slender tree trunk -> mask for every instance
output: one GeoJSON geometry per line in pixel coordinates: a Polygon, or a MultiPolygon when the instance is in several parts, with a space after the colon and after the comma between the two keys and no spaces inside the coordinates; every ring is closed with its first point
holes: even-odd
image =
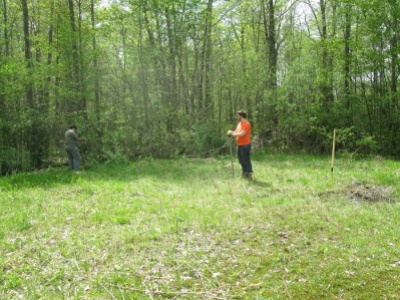
{"type": "Polygon", "coordinates": [[[350,46],[351,30],[351,15],[349,10],[350,6],[346,8],[345,17],[345,25],[344,40],[345,44],[344,49],[344,92],[346,99],[345,98],[346,103],[345,105],[347,109],[350,109],[350,104],[351,104],[349,100],[350,92],[350,74],[351,52],[350,46]]]}
{"type": "Polygon", "coordinates": [[[91,5],[90,9],[91,13],[91,25],[93,33],[92,43],[93,53],[93,59],[94,79],[94,86],[95,110],[94,108],[97,121],[99,121],[100,117],[100,87],[99,78],[98,61],[97,46],[95,26],[95,1],[91,0],[91,5]]]}
{"type": "Polygon", "coordinates": [[[27,0],[21,0],[22,2],[23,18],[24,40],[24,48],[26,65],[27,67],[29,76],[27,85],[26,89],[26,93],[28,104],[30,108],[34,108],[33,85],[31,79],[32,67],[32,63],[31,46],[30,41],[29,18],[29,13],[28,9],[27,0]]]}
{"type": "Polygon", "coordinates": [[[399,134],[398,129],[400,125],[399,108],[398,81],[398,70],[400,50],[399,49],[399,39],[398,35],[399,29],[399,22],[400,12],[397,1],[389,0],[391,14],[388,19],[389,19],[389,25],[391,29],[390,48],[390,98],[389,117],[388,115],[389,123],[388,127],[390,136],[392,153],[390,154],[397,154],[400,149],[399,134]]]}
{"type": "Polygon", "coordinates": [[[82,114],[85,121],[89,120],[88,119],[87,112],[87,96],[86,92],[87,90],[87,86],[85,78],[85,72],[86,68],[84,62],[85,57],[83,51],[83,42],[82,31],[83,33],[82,24],[83,13],[82,8],[82,0],[78,0],[76,1],[78,8],[78,52],[77,50],[78,74],[77,72],[78,80],[77,78],[79,88],[78,89],[79,97],[80,101],[79,105],[79,109],[82,114]]]}
{"type": "Polygon", "coordinates": [[[332,66],[328,48],[328,36],[327,13],[327,5],[326,0],[320,0],[320,10],[322,23],[321,26],[322,52],[322,62],[323,70],[322,68],[323,79],[321,85],[321,90],[323,97],[323,101],[326,112],[329,112],[332,106],[333,102],[333,96],[332,85],[331,72],[332,66]]]}
{"type": "MultiPolygon", "coordinates": [[[[27,2],[27,0],[22,0],[23,21],[24,35],[24,45],[26,66],[28,75],[26,82],[26,90],[27,106],[30,110],[29,112],[29,116],[31,119],[31,124],[26,129],[25,137],[27,146],[30,156],[30,164],[37,168],[41,167],[44,151],[43,144],[41,138],[42,129],[40,125],[40,121],[36,112],[37,110],[34,100],[34,89],[32,77],[33,73],[33,67],[31,49],[29,18],[29,12],[27,2]]],[[[22,145],[19,146],[23,149],[22,145]]]]}
{"type": "Polygon", "coordinates": [[[176,42],[177,38],[173,30],[173,24],[171,24],[171,18],[173,18],[167,6],[165,12],[166,22],[168,41],[168,51],[169,49],[168,57],[168,61],[169,69],[170,73],[168,83],[168,102],[172,109],[176,109],[173,107],[177,104],[175,102],[177,99],[177,83],[176,50],[176,42]]]}
{"type": "Polygon", "coordinates": [[[211,65],[212,43],[212,26],[213,4],[213,0],[208,0],[207,5],[204,33],[203,40],[202,50],[201,71],[201,81],[202,89],[201,87],[202,95],[202,113],[207,115],[208,118],[213,116],[208,113],[212,112],[211,78],[211,65]]]}
{"type": "MultiPolygon", "coordinates": [[[[140,18],[139,25],[138,47],[139,51],[139,68],[137,73],[138,75],[138,80],[141,87],[140,90],[140,98],[144,113],[144,117],[143,121],[146,129],[150,129],[150,122],[149,122],[151,114],[150,109],[151,105],[150,104],[149,91],[147,77],[147,69],[146,59],[150,56],[147,55],[145,50],[147,45],[142,32],[146,29],[148,34],[149,41],[151,46],[154,46],[154,40],[151,32],[148,25],[148,21],[146,15],[144,7],[140,18]],[[145,28],[143,28],[143,20],[145,23],[145,28]]],[[[154,59],[154,65],[156,65],[156,61],[154,59]]]]}
{"type": "MultiPolygon", "coordinates": [[[[71,80],[73,84],[74,95],[75,99],[69,99],[70,104],[67,108],[69,112],[79,112],[84,111],[85,105],[82,84],[82,80],[80,58],[79,38],[79,34],[76,23],[75,11],[74,4],[74,0],[68,0],[69,14],[70,26],[72,35],[71,40],[72,53],[71,54],[72,58],[71,75],[71,80]]],[[[78,4],[80,3],[78,0],[78,4]]]]}
{"type": "Polygon", "coordinates": [[[398,37],[397,33],[398,29],[398,20],[394,18],[393,25],[393,33],[392,37],[390,41],[391,55],[391,92],[392,94],[396,94],[398,89],[397,86],[397,81],[398,75],[397,68],[399,64],[399,56],[400,52],[398,49],[399,44],[398,41],[398,37]]]}
{"type": "Polygon", "coordinates": [[[168,52],[166,61],[168,68],[165,72],[169,73],[166,77],[165,83],[166,83],[165,90],[167,118],[166,121],[167,126],[167,130],[170,131],[177,127],[177,123],[176,113],[178,106],[179,100],[177,90],[177,77],[176,54],[176,44],[177,38],[173,28],[177,24],[172,24],[172,20],[174,20],[173,12],[170,12],[168,5],[165,9],[165,15],[167,34],[168,52]]]}
{"type": "Polygon", "coordinates": [[[91,27],[93,36],[92,39],[92,44],[93,56],[92,60],[93,68],[94,92],[94,111],[96,123],[94,127],[94,137],[92,141],[91,139],[90,145],[90,149],[87,149],[87,151],[93,151],[96,153],[101,153],[101,142],[103,134],[103,128],[104,126],[102,121],[101,123],[100,94],[100,88],[99,75],[97,45],[96,35],[95,12],[95,0],[91,0],[90,5],[91,27]]]}
{"type": "Polygon", "coordinates": [[[277,93],[277,62],[278,54],[276,26],[275,8],[275,4],[274,0],[263,0],[262,5],[262,17],[264,29],[264,42],[266,50],[267,69],[266,84],[266,88],[268,99],[265,104],[262,102],[257,105],[261,120],[270,120],[269,124],[262,124],[263,127],[276,127],[278,123],[278,114],[276,113],[277,93]]]}
{"type": "MultiPolygon", "coordinates": [[[[10,55],[9,44],[10,46],[8,35],[8,31],[7,27],[8,25],[7,2],[6,0],[2,0],[2,5],[4,30],[3,33],[5,43],[5,47],[4,56],[7,57],[10,55]]],[[[4,91],[0,91],[0,107],[3,109],[0,109],[0,118],[4,120],[5,120],[5,116],[7,112],[5,110],[5,93],[4,91]]],[[[6,135],[2,126],[0,129],[0,149],[5,149],[6,149],[7,145],[3,141],[6,136],[6,135]]],[[[8,170],[5,170],[2,166],[2,159],[0,159],[0,176],[2,176],[8,170]]],[[[0,77],[0,83],[3,87],[6,79],[2,77],[0,77]]],[[[0,59],[0,67],[2,67],[2,62],[0,59]]],[[[0,151],[1,154],[1,150],[0,151]]]]}
{"type": "Polygon", "coordinates": [[[263,0],[262,11],[262,15],[264,28],[265,38],[265,43],[267,50],[267,67],[268,69],[266,85],[267,83],[267,89],[274,90],[277,86],[277,76],[276,78],[277,70],[277,62],[278,52],[276,38],[276,30],[275,7],[274,0],[263,0]]]}
{"type": "Polygon", "coordinates": [[[274,91],[274,95],[277,85],[277,58],[278,54],[277,51],[276,32],[275,11],[274,0],[268,0],[268,28],[267,30],[268,34],[267,38],[268,48],[268,57],[269,77],[268,75],[269,87],[274,91]]]}
{"type": "Polygon", "coordinates": [[[8,33],[9,29],[8,28],[8,11],[7,0],[2,0],[3,10],[3,17],[4,31],[3,31],[5,46],[5,50],[4,52],[5,56],[9,56],[10,54],[10,41],[8,33]]]}
{"type": "MultiPolygon", "coordinates": [[[[7,6],[7,2],[6,0],[2,0],[3,21],[4,30],[3,32],[5,47],[4,54],[5,58],[10,56],[10,42],[8,34],[8,17],[7,6]]],[[[2,91],[0,91],[0,107],[4,108],[5,107],[4,102],[5,104],[5,93],[2,91]]],[[[4,112],[4,109],[2,109],[0,113],[1,116],[4,112]]],[[[3,78],[0,78],[1,82],[3,82],[3,78]]],[[[0,68],[2,63],[0,59],[0,68]]],[[[1,168],[0,170],[0,176],[1,174],[1,168]]]]}

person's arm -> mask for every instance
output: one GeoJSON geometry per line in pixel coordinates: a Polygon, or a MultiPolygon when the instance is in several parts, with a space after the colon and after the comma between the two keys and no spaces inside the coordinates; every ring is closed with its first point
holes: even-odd
{"type": "Polygon", "coordinates": [[[249,123],[245,122],[242,122],[238,124],[235,131],[229,130],[227,134],[234,137],[241,137],[247,134],[248,130],[250,130],[250,128],[249,123]]]}
{"type": "Polygon", "coordinates": [[[228,135],[235,137],[241,137],[243,136],[248,132],[245,130],[238,131],[234,130],[236,131],[229,130],[228,133],[228,135]]]}
{"type": "Polygon", "coordinates": [[[79,141],[79,138],[75,132],[73,130],[73,133],[71,135],[74,141],[77,141],[75,142],[79,141]]]}

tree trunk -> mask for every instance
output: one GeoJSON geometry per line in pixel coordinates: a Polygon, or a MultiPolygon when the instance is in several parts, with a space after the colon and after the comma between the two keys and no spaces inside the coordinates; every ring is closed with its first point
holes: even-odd
{"type": "Polygon", "coordinates": [[[326,0],[320,0],[320,10],[322,23],[321,26],[322,52],[322,65],[323,67],[322,72],[323,76],[321,86],[321,90],[323,97],[323,102],[325,110],[327,113],[331,110],[333,103],[332,81],[331,74],[332,66],[331,59],[329,54],[328,45],[328,34],[327,15],[327,11],[326,0]]]}
{"type": "Polygon", "coordinates": [[[31,46],[30,41],[29,18],[29,13],[27,4],[27,0],[21,0],[22,2],[23,18],[24,40],[25,59],[27,68],[28,70],[28,81],[26,89],[26,95],[29,107],[34,108],[33,85],[31,79],[32,67],[32,63],[31,46]]]}
{"type": "Polygon", "coordinates": [[[344,86],[345,102],[346,100],[345,107],[350,110],[350,103],[349,99],[350,91],[350,74],[351,52],[350,46],[351,30],[351,15],[349,11],[350,7],[348,7],[350,6],[346,7],[345,18],[345,22],[344,43],[345,43],[344,50],[344,86]]]}
{"type": "Polygon", "coordinates": [[[213,117],[208,113],[212,112],[212,106],[211,83],[211,65],[212,43],[212,26],[213,4],[213,0],[208,0],[206,14],[204,32],[202,49],[201,64],[201,82],[202,110],[201,108],[202,114],[208,118],[213,117]]]}
{"type": "Polygon", "coordinates": [[[277,51],[276,32],[275,11],[274,0],[269,0],[268,5],[268,27],[267,31],[268,33],[267,37],[268,49],[268,60],[269,74],[268,79],[269,87],[273,92],[274,95],[276,90],[277,84],[277,58],[278,54],[277,51]]]}
{"type": "Polygon", "coordinates": [[[2,0],[3,8],[3,17],[4,31],[3,31],[5,46],[5,50],[4,52],[5,56],[9,56],[10,54],[10,41],[8,33],[9,32],[8,23],[8,11],[7,0],[2,0]]]}
{"type": "Polygon", "coordinates": [[[165,80],[165,95],[167,116],[166,121],[168,131],[172,131],[177,125],[176,111],[177,111],[179,101],[178,97],[177,88],[177,77],[176,54],[176,42],[177,38],[174,31],[174,27],[177,24],[172,24],[172,20],[174,19],[173,12],[170,12],[168,5],[165,9],[165,18],[166,22],[167,36],[168,52],[166,61],[168,68],[165,80]]]}
{"type": "MultiPolygon", "coordinates": [[[[71,34],[72,52],[71,80],[73,84],[73,91],[75,92],[72,96],[76,99],[69,99],[70,104],[67,108],[69,112],[79,112],[77,113],[85,112],[86,104],[85,95],[83,87],[82,68],[80,60],[80,55],[82,54],[80,49],[81,45],[80,39],[81,37],[79,28],[77,28],[76,21],[74,5],[74,0],[68,0],[69,14],[71,34]]],[[[79,6],[82,2],[78,1],[78,9],[79,15],[81,14],[79,6]]]]}
{"type": "Polygon", "coordinates": [[[274,126],[274,130],[278,123],[278,114],[276,113],[277,93],[277,66],[278,50],[276,36],[277,36],[276,29],[275,4],[274,0],[263,0],[262,7],[262,16],[265,36],[264,41],[266,48],[267,67],[266,86],[267,95],[266,105],[262,102],[257,105],[258,106],[259,116],[261,120],[270,120],[273,124],[263,124],[262,127],[270,128],[274,126]]]}
{"type": "Polygon", "coordinates": [[[94,79],[94,88],[95,108],[95,112],[96,118],[99,124],[100,114],[100,89],[98,64],[97,51],[97,45],[95,29],[95,1],[91,0],[91,5],[90,9],[91,15],[91,23],[93,34],[92,44],[93,52],[93,59],[94,79]]]}

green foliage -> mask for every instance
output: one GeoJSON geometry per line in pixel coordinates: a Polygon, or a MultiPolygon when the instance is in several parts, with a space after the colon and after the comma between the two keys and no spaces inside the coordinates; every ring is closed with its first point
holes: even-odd
{"type": "Polygon", "coordinates": [[[24,31],[22,12],[16,3],[8,1],[8,7],[0,6],[2,41],[0,45],[0,130],[0,174],[48,167],[65,160],[62,142],[63,132],[72,121],[85,131],[80,147],[85,164],[90,165],[98,161],[123,162],[141,157],[209,156],[223,148],[226,139],[224,134],[236,109],[243,108],[249,110],[259,147],[277,151],[305,151],[309,153],[327,153],[330,149],[332,129],[340,130],[338,145],[344,151],[395,156],[400,154],[398,75],[398,39],[400,10],[394,1],[363,0],[359,1],[309,1],[306,12],[299,12],[305,4],[287,1],[272,1],[269,6],[263,1],[226,1],[210,6],[211,1],[116,1],[109,5],[97,3],[91,12],[91,1],[43,1],[34,6],[28,3],[31,61],[26,61],[24,31]],[[272,53],[277,55],[275,79],[275,62],[272,53]]]}
{"type": "Polygon", "coordinates": [[[30,154],[28,150],[22,149],[18,150],[14,148],[5,147],[3,146],[0,150],[0,157],[1,175],[9,174],[26,170],[29,170],[31,166],[30,161],[30,154]]]}
{"type": "Polygon", "coordinates": [[[379,148],[378,145],[377,141],[372,136],[368,136],[356,141],[356,145],[362,150],[362,152],[370,154],[376,153],[377,149],[379,148]]]}
{"type": "Polygon", "coordinates": [[[219,154],[218,151],[223,146],[226,141],[226,138],[222,138],[219,129],[219,124],[212,120],[207,120],[207,121],[195,124],[193,126],[191,133],[191,138],[185,141],[186,146],[187,144],[188,149],[187,153],[190,154],[204,157],[205,156],[212,156],[216,154],[219,154]]]}

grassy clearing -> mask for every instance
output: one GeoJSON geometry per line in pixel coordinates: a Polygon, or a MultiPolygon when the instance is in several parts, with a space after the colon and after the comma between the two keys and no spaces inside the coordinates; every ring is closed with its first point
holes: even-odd
{"type": "Polygon", "coordinates": [[[399,281],[400,277],[400,209],[398,200],[400,164],[394,161],[357,160],[337,159],[334,174],[330,173],[329,158],[305,156],[261,156],[254,159],[256,181],[250,182],[240,179],[238,165],[235,161],[236,178],[232,179],[229,158],[210,159],[146,160],[124,164],[99,165],[75,175],[63,168],[0,178],[0,299],[377,299],[398,299],[400,295],[399,281]]]}

